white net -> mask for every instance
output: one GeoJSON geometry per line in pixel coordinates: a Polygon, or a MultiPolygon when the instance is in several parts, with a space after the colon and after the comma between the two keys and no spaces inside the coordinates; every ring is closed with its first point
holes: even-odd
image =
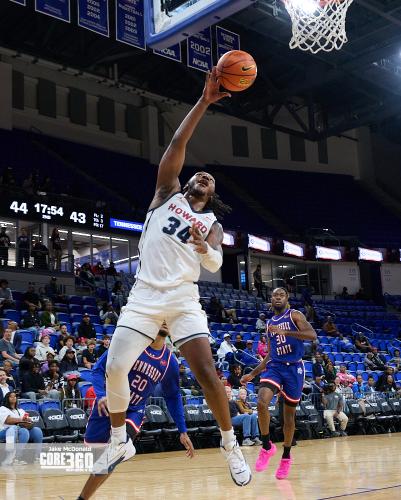
{"type": "Polygon", "coordinates": [[[304,51],[309,51],[314,54],[320,51],[326,51],[339,50],[348,41],[345,27],[347,11],[353,0],[283,0],[283,1],[292,21],[292,29],[293,35],[289,45],[291,49],[299,48],[304,51]]]}

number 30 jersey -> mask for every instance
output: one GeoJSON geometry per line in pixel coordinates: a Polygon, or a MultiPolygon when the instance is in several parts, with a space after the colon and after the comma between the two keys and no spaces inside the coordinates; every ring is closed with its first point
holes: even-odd
{"type": "Polygon", "coordinates": [[[198,281],[200,273],[201,254],[195,252],[193,245],[187,243],[191,235],[189,231],[194,223],[198,228],[205,240],[216,218],[212,211],[206,211],[198,212],[193,210],[189,202],[182,193],[177,193],[170,198],[160,206],[148,212],[139,244],[139,250],[140,258],[137,271],[137,279],[155,288],[165,288],[176,287],[185,282],[194,282],[198,281]]]}
{"type": "MultiPolygon", "coordinates": [[[[272,360],[287,363],[294,363],[300,361],[304,354],[304,341],[296,338],[278,334],[274,334],[269,332],[268,337],[270,341],[270,356],[272,360]]],[[[292,313],[296,310],[288,309],[278,316],[274,316],[269,320],[267,322],[267,326],[272,325],[276,326],[280,329],[290,331],[299,331],[292,318],[292,313]]]]}

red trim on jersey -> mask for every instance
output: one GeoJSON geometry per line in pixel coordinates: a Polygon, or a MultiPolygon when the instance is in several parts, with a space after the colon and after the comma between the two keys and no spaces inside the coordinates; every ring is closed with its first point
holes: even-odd
{"type": "Polygon", "coordinates": [[[143,419],[140,425],[139,424],[139,428],[131,419],[125,419],[126,423],[130,424],[134,429],[136,432],[140,432],[140,429],[142,425],[143,421],[143,419]]]}
{"type": "Polygon", "coordinates": [[[145,352],[151,359],[158,360],[162,358],[165,352],[166,348],[166,344],[164,344],[161,355],[158,357],[155,356],[149,352],[147,351],[149,350],[145,349],[145,352]]]}
{"type": "Polygon", "coordinates": [[[172,354],[172,351],[169,351],[169,354],[166,367],[163,375],[159,382],[161,382],[164,378],[168,370],[172,354]]]}

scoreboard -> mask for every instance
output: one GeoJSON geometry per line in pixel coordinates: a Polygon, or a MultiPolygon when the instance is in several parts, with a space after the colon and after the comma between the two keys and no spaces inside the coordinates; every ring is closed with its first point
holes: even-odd
{"type": "Polygon", "coordinates": [[[169,47],[185,39],[190,35],[197,33],[223,19],[230,16],[254,3],[256,0],[145,0],[145,28],[147,45],[153,48],[162,49],[169,47]]]}

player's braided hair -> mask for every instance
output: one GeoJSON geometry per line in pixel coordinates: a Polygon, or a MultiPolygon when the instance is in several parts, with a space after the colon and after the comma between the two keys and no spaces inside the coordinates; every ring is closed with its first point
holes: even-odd
{"type": "MultiPolygon", "coordinates": [[[[218,220],[223,219],[225,215],[231,212],[232,210],[231,206],[228,205],[223,202],[218,194],[214,193],[210,198],[203,209],[208,210],[212,210],[218,220]]],[[[182,189],[182,193],[185,194],[188,192],[189,186],[187,183],[182,189]]]]}

